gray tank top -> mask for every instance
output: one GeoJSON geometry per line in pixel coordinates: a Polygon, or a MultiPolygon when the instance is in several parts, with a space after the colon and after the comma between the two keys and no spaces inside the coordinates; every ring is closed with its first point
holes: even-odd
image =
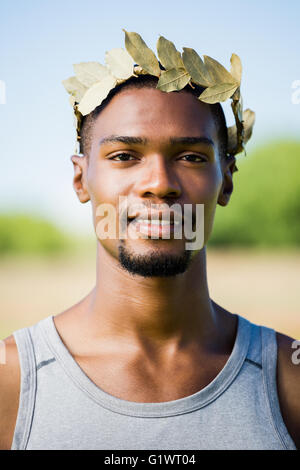
{"type": "Polygon", "coordinates": [[[66,449],[70,450],[85,449],[125,450],[138,449],[148,450],[155,449],[160,450],[184,449],[191,450],[214,449],[297,449],[284,423],[279,406],[276,381],[277,348],[276,333],[273,329],[255,324],[238,314],[238,329],[233,349],[225,365],[213,381],[200,391],[180,399],[164,402],[149,403],[133,402],[121,399],[106,392],[96,385],[84,372],[61,340],[51,315],[31,326],[14,331],[14,335],[19,353],[21,372],[21,387],[18,414],[11,449],[48,449],[52,450],[66,449]]]}

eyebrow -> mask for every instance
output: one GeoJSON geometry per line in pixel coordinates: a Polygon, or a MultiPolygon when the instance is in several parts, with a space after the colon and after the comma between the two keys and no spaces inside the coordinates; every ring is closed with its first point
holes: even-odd
{"type": "MultiPolygon", "coordinates": [[[[147,138],[143,137],[127,136],[123,136],[111,135],[101,139],[99,142],[99,145],[114,143],[118,143],[120,142],[126,144],[133,144],[146,145],[150,142],[147,138]]],[[[168,141],[170,145],[182,144],[185,145],[194,145],[203,144],[208,145],[214,147],[214,143],[210,138],[202,136],[197,137],[171,137],[168,141]]]]}

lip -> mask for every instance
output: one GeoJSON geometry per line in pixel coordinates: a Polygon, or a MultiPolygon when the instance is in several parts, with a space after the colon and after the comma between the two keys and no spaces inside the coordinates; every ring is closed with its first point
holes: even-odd
{"type": "Polygon", "coordinates": [[[173,234],[175,229],[175,225],[172,223],[166,225],[156,224],[146,223],[140,222],[137,220],[133,220],[132,222],[134,225],[136,231],[149,237],[153,237],[151,236],[158,237],[169,236],[173,234]]]}
{"type": "Polygon", "coordinates": [[[131,222],[135,221],[139,219],[142,219],[150,221],[156,220],[165,221],[172,223],[176,220],[177,221],[182,221],[182,215],[176,214],[172,211],[166,212],[168,211],[160,211],[156,212],[152,211],[148,211],[144,212],[138,213],[133,216],[128,217],[129,222],[131,222]]]}

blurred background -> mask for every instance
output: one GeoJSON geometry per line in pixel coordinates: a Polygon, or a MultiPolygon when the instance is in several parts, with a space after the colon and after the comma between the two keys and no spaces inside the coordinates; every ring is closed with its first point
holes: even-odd
{"type": "MultiPolygon", "coordinates": [[[[117,47],[124,47],[124,29],[140,33],[147,45],[156,51],[156,42],[160,34],[173,42],[182,53],[182,47],[192,47],[201,55],[210,55],[229,69],[232,52],[240,56],[243,64],[242,91],[245,109],[249,107],[256,112],[256,121],[252,138],[247,146],[247,155],[241,154],[237,157],[238,172],[234,174],[234,191],[228,207],[217,206],[214,230],[207,247],[208,280],[211,298],[226,309],[298,339],[300,335],[300,297],[299,293],[300,255],[300,87],[299,21],[300,4],[297,0],[221,1],[210,3],[192,0],[186,4],[173,0],[145,2],[116,0],[111,3],[93,0],[2,0],[0,7],[0,149],[1,163],[0,212],[0,339],[4,338],[17,329],[30,325],[51,314],[55,315],[83,298],[94,287],[96,242],[92,222],[90,203],[80,204],[72,188],[73,167],[70,158],[75,148],[75,131],[72,109],[61,81],[74,74],[72,64],[87,61],[104,62],[105,51],[117,47]]],[[[234,124],[229,100],[222,104],[228,126],[234,124]]]]}

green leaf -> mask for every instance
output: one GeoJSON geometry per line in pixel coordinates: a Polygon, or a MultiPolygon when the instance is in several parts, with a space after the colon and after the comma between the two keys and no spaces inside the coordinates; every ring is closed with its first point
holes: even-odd
{"type": "Polygon", "coordinates": [[[136,63],[139,65],[150,74],[159,77],[161,72],[158,61],[154,53],[146,44],[139,34],[134,32],[128,32],[124,29],[122,29],[125,33],[125,46],[128,52],[136,63]]]}
{"type": "Polygon", "coordinates": [[[167,71],[162,71],[162,72],[157,85],[157,88],[162,91],[169,92],[176,90],[177,91],[183,89],[187,84],[190,80],[191,77],[185,69],[176,69],[174,68],[167,71]]]}
{"type": "Polygon", "coordinates": [[[74,64],[73,66],[77,79],[84,85],[89,88],[95,83],[100,81],[104,77],[110,73],[109,69],[105,66],[97,62],[83,62],[78,64],[74,64]]]}
{"type": "Polygon", "coordinates": [[[79,112],[84,116],[88,114],[93,111],[96,107],[102,103],[102,102],[107,96],[111,89],[115,87],[116,83],[116,78],[109,74],[102,78],[100,82],[95,83],[92,87],[88,89],[79,104],[78,107],[79,112]]]}
{"type": "MultiPolygon", "coordinates": [[[[75,101],[79,102],[82,98],[87,89],[75,76],[74,76],[62,81],[62,83],[68,93],[72,95],[75,101]]],[[[74,100],[69,101],[71,102],[72,101],[73,102],[74,100]]]]}
{"type": "Polygon", "coordinates": [[[242,65],[239,56],[233,53],[231,56],[230,63],[231,61],[231,68],[230,72],[233,77],[239,84],[241,83],[242,69],[242,65]]]}
{"type": "Polygon", "coordinates": [[[215,85],[211,87],[206,88],[198,98],[200,100],[207,103],[212,104],[225,101],[232,96],[232,95],[237,88],[239,84],[225,83],[220,83],[222,84],[215,85]]]}
{"type": "Polygon", "coordinates": [[[183,51],[182,58],[186,69],[191,76],[193,81],[201,86],[207,87],[208,86],[212,86],[213,81],[208,72],[201,58],[194,49],[190,48],[183,47],[183,51]]]}
{"type": "Polygon", "coordinates": [[[233,84],[236,83],[238,84],[234,78],[219,62],[212,58],[208,56],[204,55],[204,62],[207,69],[215,85],[222,83],[229,83],[233,84]]]}
{"type": "Polygon", "coordinates": [[[134,61],[130,55],[125,49],[121,48],[115,48],[105,53],[105,60],[106,64],[112,75],[119,79],[123,79],[124,80],[130,78],[133,74],[134,61]]]}
{"type": "Polygon", "coordinates": [[[168,40],[162,36],[160,36],[157,42],[157,51],[160,62],[165,67],[166,71],[174,68],[175,69],[184,68],[184,64],[180,52],[176,48],[173,42],[168,40]]]}

